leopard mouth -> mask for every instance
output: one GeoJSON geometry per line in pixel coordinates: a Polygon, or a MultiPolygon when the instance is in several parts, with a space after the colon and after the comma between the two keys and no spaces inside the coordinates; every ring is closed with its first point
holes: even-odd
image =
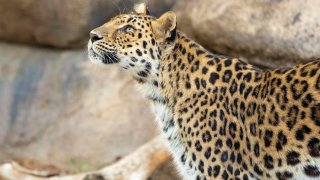
{"type": "Polygon", "coordinates": [[[116,52],[105,52],[102,54],[96,53],[91,47],[89,50],[89,56],[91,60],[95,60],[103,63],[104,64],[112,64],[117,63],[119,62],[119,58],[117,57],[116,52]]]}

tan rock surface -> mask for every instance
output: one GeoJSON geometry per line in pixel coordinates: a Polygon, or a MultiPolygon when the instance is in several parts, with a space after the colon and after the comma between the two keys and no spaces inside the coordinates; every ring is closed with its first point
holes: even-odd
{"type": "MultiPolygon", "coordinates": [[[[132,8],[134,0],[21,0],[0,0],[0,10],[1,14],[0,19],[0,39],[15,42],[27,43],[31,44],[52,46],[61,48],[76,47],[81,47],[85,46],[90,30],[104,23],[110,18],[122,12],[132,11],[132,8]]],[[[158,15],[166,10],[171,8],[175,0],[166,0],[162,1],[152,0],[148,2],[151,11],[154,15],[158,15]]]]}
{"type": "MultiPolygon", "coordinates": [[[[0,43],[0,50],[0,133],[0,161],[11,158],[28,159],[36,160],[45,164],[52,164],[64,170],[68,170],[73,172],[90,170],[114,162],[117,158],[125,156],[158,134],[156,124],[150,111],[149,106],[145,100],[134,87],[134,83],[129,75],[115,66],[103,66],[95,65],[88,61],[85,50],[59,51],[42,48],[33,48],[0,43]]],[[[173,170],[161,173],[167,178],[173,170]]]]}
{"type": "Polygon", "coordinates": [[[178,13],[178,22],[181,30],[195,38],[199,43],[212,50],[215,50],[220,53],[236,56],[242,56],[248,59],[252,63],[268,67],[289,66],[301,62],[320,57],[320,23],[320,1],[316,0],[301,1],[293,0],[280,1],[268,0],[190,0],[188,1],[177,1],[175,9],[178,13]]]}

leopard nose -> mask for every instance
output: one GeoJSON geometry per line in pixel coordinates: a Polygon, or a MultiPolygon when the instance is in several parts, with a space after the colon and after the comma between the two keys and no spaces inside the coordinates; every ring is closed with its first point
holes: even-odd
{"type": "Polygon", "coordinates": [[[103,37],[95,32],[91,31],[90,34],[90,38],[92,43],[94,43],[96,41],[103,39],[103,37]]]}

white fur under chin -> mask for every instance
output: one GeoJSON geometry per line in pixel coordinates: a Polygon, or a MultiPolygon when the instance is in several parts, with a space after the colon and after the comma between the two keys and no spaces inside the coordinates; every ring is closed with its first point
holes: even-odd
{"type": "Polygon", "coordinates": [[[100,65],[103,64],[102,60],[94,54],[93,50],[92,49],[92,44],[90,40],[89,39],[88,45],[88,49],[87,47],[88,53],[88,57],[89,59],[92,63],[100,65]]]}
{"type": "MultiPolygon", "coordinates": [[[[185,147],[182,145],[181,140],[179,136],[178,129],[177,125],[171,126],[169,125],[171,119],[175,119],[170,112],[170,110],[165,104],[158,102],[152,102],[152,109],[156,116],[156,121],[160,129],[162,136],[166,139],[166,143],[168,147],[174,158],[174,162],[181,177],[187,180],[192,180],[196,179],[196,173],[195,169],[189,168],[189,164],[191,160],[190,158],[186,158],[186,162],[185,165],[182,165],[180,158],[185,151],[185,147]],[[167,130],[166,132],[162,129],[166,128],[167,130]]],[[[159,92],[158,88],[148,83],[140,84],[137,86],[140,92],[146,97],[150,97],[158,99],[164,99],[160,92],[159,92]]]]}

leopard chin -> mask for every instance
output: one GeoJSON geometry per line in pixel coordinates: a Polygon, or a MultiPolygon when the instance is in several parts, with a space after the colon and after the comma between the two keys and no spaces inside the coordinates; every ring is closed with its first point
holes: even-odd
{"type": "Polygon", "coordinates": [[[116,52],[106,52],[102,54],[99,54],[95,52],[91,47],[89,50],[89,58],[91,61],[105,64],[112,64],[117,63],[119,62],[119,58],[117,57],[116,52]]]}

